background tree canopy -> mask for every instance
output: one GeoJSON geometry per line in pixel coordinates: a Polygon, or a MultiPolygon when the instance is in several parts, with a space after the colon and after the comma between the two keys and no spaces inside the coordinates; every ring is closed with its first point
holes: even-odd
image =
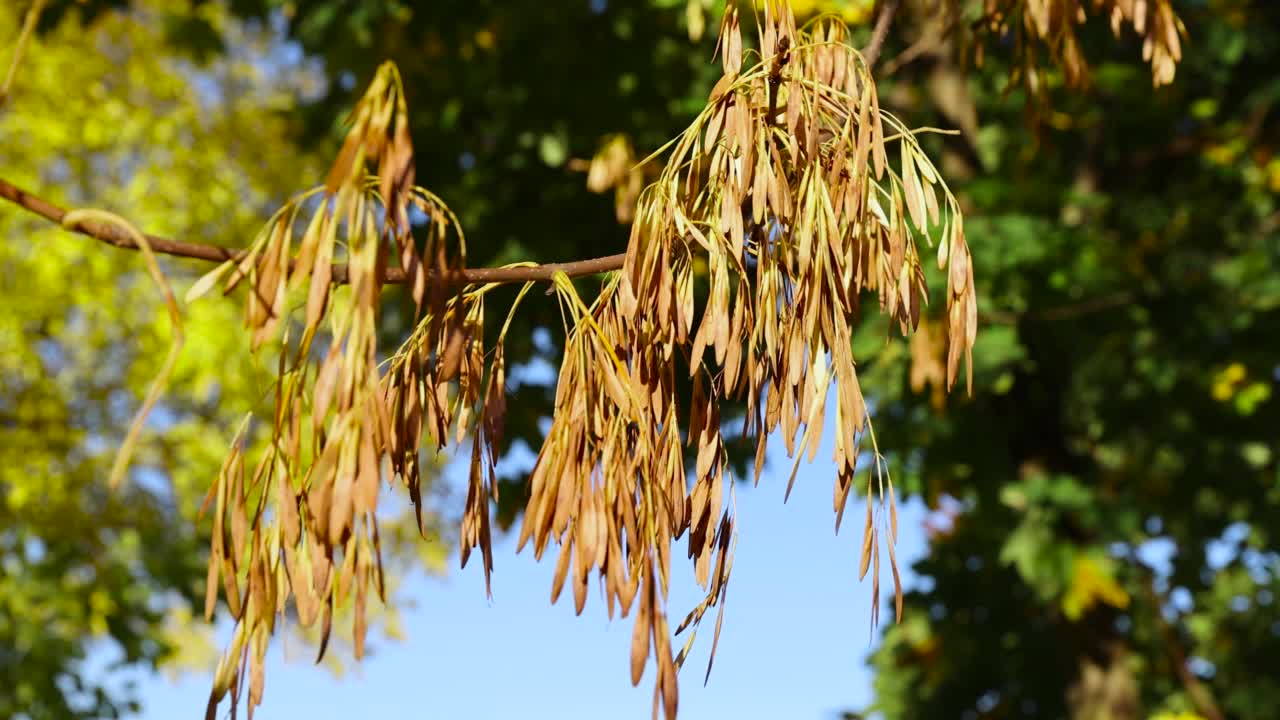
{"type": "MultiPolygon", "coordinates": [[[[1269,718],[1280,705],[1280,680],[1266,671],[1280,648],[1280,466],[1277,462],[1280,302],[1280,5],[1263,0],[1087,0],[904,0],[897,8],[875,75],[881,103],[910,126],[958,127],[961,136],[920,136],[965,211],[981,312],[972,396],[944,394],[946,303],[942,281],[911,340],[885,339],[889,326],[870,312],[852,343],[879,437],[902,494],[921,496],[935,513],[929,528],[930,554],[913,569],[924,579],[874,655],[877,711],[886,717],[1269,718]],[[1172,79],[1159,42],[1143,52],[1168,9],[1187,27],[1172,79]],[[1143,16],[1112,34],[1111,13],[1143,16]]],[[[0,174],[65,205],[111,206],[150,232],[241,248],[289,194],[323,181],[349,112],[387,58],[400,68],[420,182],[446,200],[468,232],[468,266],[567,261],[624,251],[636,183],[624,169],[682,131],[706,103],[721,67],[710,61],[723,2],[649,0],[542,3],[370,1],[49,2],[0,116],[0,174]]],[[[169,340],[138,257],[78,239],[9,206],[0,217],[0,492],[0,687],[0,715],[95,717],[126,709],[131,699],[75,685],[85,648],[110,637],[129,663],[170,663],[200,599],[208,527],[195,516],[242,413],[260,408],[270,370],[251,363],[234,302],[210,300],[190,306],[183,363],[141,443],[124,493],[107,492],[104,474],[169,340]]],[[[504,344],[508,368],[560,360],[564,341],[557,302],[536,292],[523,305],[504,344]]],[[[556,388],[523,381],[507,400],[506,445],[541,446],[556,388]]],[[[793,2],[800,18],[835,11],[853,26],[856,47],[870,36],[873,2],[793,2]]],[[[505,475],[496,518],[508,527],[526,506],[528,467],[505,475]]],[[[379,332],[394,346],[413,323],[407,294],[393,292],[379,332]]],[[[10,56],[27,2],[0,13],[0,61],[10,56]]],[[[487,309],[499,327],[516,288],[495,291],[487,309]]],[[[419,558],[412,521],[399,523],[401,558],[419,558]]],[[[749,465],[754,445],[725,437],[738,468],[749,465]]],[[[168,262],[172,278],[195,278],[200,266],[168,262]]]]}
{"type": "MultiPolygon", "coordinates": [[[[262,409],[270,372],[249,357],[247,338],[233,331],[241,314],[233,303],[207,303],[186,313],[187,345],[167,393],[138,446],[130,482],[111,492],[104,482],[134,410],[165,356],[170,332],[138,256],[68,239],[54,224],[5,209],[0,221],[0,436],[0,685],[0,717],[116,717],[138,700],[85,669],[90,650],[101,649],[112,664],[204,669],[216,656],[199,612],[209,525],[196,514],[243,412],[262,409]]],[[[0,110],[0,163],[6,179],[27,187],[53,188],[47,197],[63,205],[95,204],[121,208],[150,230],[235,246],[251,235],[300,178],[324,172],[316,154],[297,145],[290,111],[302,96],[315,95],[322,75],[268,28],[242,23],[217,6],[141,5],[124,12],[59,16],[52,7],[46,32],[33,41],[33,61],[16,75],[10,104],[0,110]],[[198,64],[183,33],[173,34],[185,22],[198,22],[218,33],[219,53],[198,64]]],[[[423,544],[408,513],[388,526],[394,564],[440,568],[445,553],[439,537],[423,544]]],[[[0,37],[9,45],[17,36],[23,13],[0,12],[0,37]]],[[[172,278],[195,278],[198,266],[165,264],[172,278]]]]}

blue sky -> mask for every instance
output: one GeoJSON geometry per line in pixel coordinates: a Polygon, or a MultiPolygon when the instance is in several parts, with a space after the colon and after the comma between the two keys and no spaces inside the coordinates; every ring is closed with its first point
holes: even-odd
{"type": "MultiPolygon", "coordinates": [[[[412,577],[404,591],[416,600],[416,608],[404,612],[405,642],[378,641],[374,653],[340,680],[310,662],[313,650],[291,641],[288,662],[277,639],[270,651],[261,718],[348,719],[366,714],[381,718],[503,718],[575,720],[650,718],[653,666],[635,689],[629,683],[630,618],[610,622],[595,585],[582,617],[575,616],[569,592],[554,606],[548,601],[553,562],[535,563],[530,553],[515,555],[513,538],[503,537],[495,549],[494,599],[487,601],[479,561],[459,572],[454,552],[448,577],[412,577]]],[[[875,637],[869,625],[870,579],[857,581],[861,525],[848,521],[838,537],[833,533],[831,427],[814,464],[802,467],[789,503],[782,503],[789,464],[781,452],[774,454],[758,489],[739,484],[737,495],[739,539],[719,649],[708,685],[701,685],[715,620],[710,616],[680,679],[680,718],[827,719],[870,702],[870,676],[864,661],[875,637]]],[[[202,716],[210,676],[196,673],[174,683],[158,675],[140,682],[146,720],[202,716]]],[[[911,502],[902,509],[898,557],[907,567],[924,552],[923,506],[911,502]]],[[[700,596],[689,565],[681,562],[674,571],[670,607],[674,627],[700,596]]],[[[463,474],[451,468],[446,481],[458,483],[463,474]]],[[[887,603],[881,618],[892,619],[887,603]]]]}

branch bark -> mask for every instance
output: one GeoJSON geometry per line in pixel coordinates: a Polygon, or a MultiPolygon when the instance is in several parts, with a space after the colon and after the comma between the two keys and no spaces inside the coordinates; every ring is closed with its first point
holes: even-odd
{"type": "Polygon", "coordinates": [[[892,21],[901,3],[901,0],[886,0],[882,5],[880,13],[877,18],[870,41],[861,53],[869,69],[874,66],[881,52],[892,21]]]}
{"type": "MultiPolygon", "coordinates": [[[[500,283],[549,282],[557,272],[563,272],[573,278],[621,269],[625,260],[625,253],[586,260],[519,267],[465,269],[442,276],[435,272],[429,272],[428,279],[433,282],[446,282],[453,285],[500,283]]],[[[155,253],[214,262],[238,259],[244,255],[242,250],[166,238],[147,234],[146,238],[155,253]]],[[[30,212],[61,226],[68,211],[0,178],[0,196],[30,212]]],[[[87,222],[68,229],[121,249],[139,250],[138,245],[122,230],[116,226],[87,222]]],[[[409,280],[403,268],[387,268],[382,281],[387,284],[402,284],[409,280]]],[[[333,281],[340,284],[348,281],[347,265],[335,265],[333,269],[333,281]]]]}

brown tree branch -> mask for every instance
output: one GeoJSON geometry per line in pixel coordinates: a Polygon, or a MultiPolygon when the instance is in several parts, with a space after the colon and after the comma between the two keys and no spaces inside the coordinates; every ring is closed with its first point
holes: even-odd
{"type": "MultiPolygon", "coordinates": [[[[551,281],[555,273],[562,272],[573,278],[621,269],[624,263],[625,253],[614,255],[572,262],[552,263],[522,267],[464,269],[441,277],[439,273],[428,271],[429,281],[444,282],[455,285],[498,283],[544,282],[551,281]]],[[[211,245],[182,241],[147,234],[146,238],[155,253],[215,262],[239,259],[245,251],[211,245]]],[[[36,215],[61,225],[67,211],[0,178],[0,196],[36,215]]],[[[122,249],[139,250],[138,245],[121,229],[112,225],[85,222],[76,226],[73,231],[122,249]]],[[[402,284],[409,280],[403,268],[387,268],[382,281],[388,284],[402,284]]],[[[333,282],[347,283],[348,273],[346,265],[335,265],[333,269],[333,282]]]]}
{"type": "Polygon", "coordinates": [[[885,0],[875,24],[870,41],[861,53],[869,69],[874,66],[882,49],[893,19],[901,3],[901,0],[885,0]]]}
{"type": "MultiPolygon", "coordinates": [[[[448,274],[443,280],[452,285],[497,283],[550,282],[556,272],[562,271],[570,277],[579,277],[622,269],[625,259],[624,253],[584,260],[519,267],[480,268],[466,269],[448,274]]],[[[216,262],[240,259],[245,251],[211,245],[183,241],[145,234],[152,250],[158,254],[216,262]]],[[[1025,314],[1028,318],[1038,320],[1055,320],[1089,314],[1118,306],[1133,299],[1132,293],[1123,292],[1025,314]]],[[[67,211],[0,178],[0,196],[32,213],[61,226],[67,211]]],[[[136,243],[118,226],[95,223],[81,223],[73,231],[116,247],[129,250],[140,250],[136,243]]],[[[1021,315],[996,311],[987,311],[982,314],[982,321],[1013,325],[1021,315]]],[[[387,284],[404,284],[409,280],[403,268],[388,267],[382,281],[387,284]]],[[[332,278],[335,283],[344,284],[348,281],[347,265],[334,265],[332,278]]],[[[429,282],[441,281],[439,273],[428,271],[429,282]]]]}

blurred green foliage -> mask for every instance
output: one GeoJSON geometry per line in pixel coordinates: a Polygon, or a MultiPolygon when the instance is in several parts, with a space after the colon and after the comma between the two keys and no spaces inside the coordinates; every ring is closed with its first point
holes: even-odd
{"type": "MultiPolygon", "coordinates": [[[[945,106],[972,106],[983,128],[968,142],[947,142],[953,179],[966,200],[984,323],[975,352],[975,395],[947,398],[914,391],[902,363],[883,353],[864,372],[879,401],[877,429],[899,452],[900,481],[937,509],[929,556],[914,568],[923,582],[907,599],[906,623],[886,629],[884,646],[871,657],[876,670],[876,709],[887,718],[950,717],[1184,717],[1269,718],[1280,705],[1280,677],[1261,668],[1280,648],[1280,483],[1276,455],[1280,410],[1274,398],[1280,363],[1280,184],[1277,180],[1280,8],[1269,2],[1175,2],[1191,34],[1173,86],[1157,91],[1128,47],[1101,52],[1092,87],[1082,92],[1050,91],[1052,111],[1029,119],[1020,89],[1006,92],[998,53],[990,50],[984,68],[968,72],[959,99],[931,97],[929,77],[952,71],[946,54],[907,66],[896,75],[898,102],[917,125],[946,123],[945,106]]],[[[1112,41],[1105,29],[1085,26],[1098,49],[1112,41]]]]}
{"type": "MultiPolygon", "coordinates": [[[[183,306],[187,343],[169,390],[147,424],[124,487],[112,493],[105,483],[115,452],[168,348],[170,330],[162,301],[138,253],[119,251],[64,231],[9,204],[0,215],[0,453],[0,718],[116,717],[136,707],[137,698],[113,680],[113,668],[132,666],[207,670],[217,658],[201,613],[208,529],[196,513],[243,413],[262,410],[272,375],[249,356],[236,302],[227,300],[183,306]]],[[[6,179],[67,207],[92,206],[119,211],[150,232],[236,247],[244,245],[281,201],[325,171],[317,153],[299,148],[290,112],[320,77],[300,59],[290,62],[277,33],[239,21],[216,3],[138,3],[127,14],[108,8],[50,7],[0,115],[0,164],[6,179]],[[199,24],[220,39],[216,54],[201,63],[175,25],[199,24]]],[[[443,546],[421,541],[410,523],[388,527],[386,545],[391,556],[440,566],[443,546]]],[[[23,14],[7,6],[0,14],[0,55],[7,65],[23,14]]],[[[206,269],[201,263],[162,262],[171,280],[180,290],[206,269]]],[[[395,633],[394,617],[384,617],[384,629],[395,633]]]]}

